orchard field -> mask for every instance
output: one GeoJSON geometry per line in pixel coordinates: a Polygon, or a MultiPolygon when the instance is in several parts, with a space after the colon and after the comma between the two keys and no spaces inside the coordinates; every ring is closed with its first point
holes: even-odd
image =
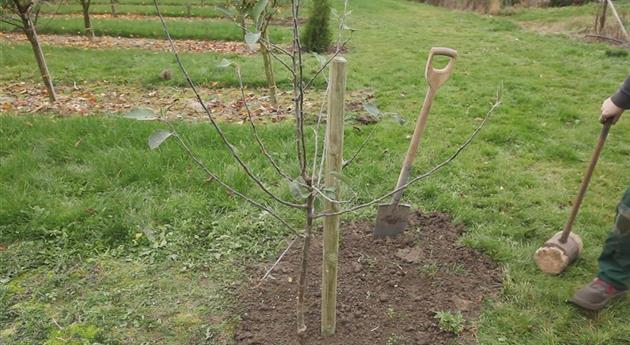
{"type": "MultiPolygon", "coordinates": [[[[0,24],[0,344],[258,344],[252,337],[239,336],[243,315],[242,294],[260,281],[259,267],[269,267],[292,239],[292,232],[273,217],[221,188],[191,161],[173,140],[165,142],[156,150],[149,150],[146,139],[165,124],[124,118],[133,107],[163,110],[183,140],[222,180],[255,199],[267,198],[236,164],[202,114],[166,42],[152,1],[120,0],[117,18],[110,15],[110,2],[97,0],[91,6],[95,41],[82,37],[83,21],[79,3],[47,4],[40,12],[37,28],[59,100],[50,104],[29,43],[7,23],[0,24]]],[[[422,173],[450,156],[480,123],[501,89],[501,104],[472,143],[444,169],[406,190],[403,200],[424,214],[448,214],[448,224],[465,230],[456,243],[485,255],[498,264],[500,288],[480,301],[477,314],[455,322],[464,328],[456,333],[433,316],[457,310],[426,310],[430,323],[408,332],[397,333],[371,327],[391,344],[418,344],[419,333],[432,331],[442,336],[439,344],[526,345],[630,345],[630,299],[620,299],[598,314],[584,313],[566,302],[577,288],[591,280],[597,270],[597,258],[614,219],[616,205],[629,183],[630,118],[623,118],[613,127],[575,226],[586,245],[580,259],[559,277],[542,274],[531,259],[536,249],[563,226],[599,132],[598,113],[602,100],[611,95],[630,72],[629,47],[582,39],[582,29],[590,25],[596,4],[559,8],[519,9],[493,16],[448,9],[405,0],[351,0],[346,24],[353,29],[351,39],[341,54],[348,60],[344,156],[349,157],[362,147],[353,164],[343,170],[344,194],[355,206],[393,189],[425,94],[424,67],[431,46],[455,47],[459,54],[453,76],[437,94],[413,172],[422,173]],[[401,124],[389,116],[372,121],[366,104],[377,106],[382,113],[398,113],[405,121],[401,124]]],[[[255,113],[258,133],[277,162],[295,176],[295,122],[292,112],[290,73],[274,60],[279,104],[274,111],[267,94],[263,60],[243,42],[241,29],[217,10],[217,1],[194,2],[170,0],[159,5],[184,64],[234,148],[263,181],[274,181],[276,172],[256,146],[247,121],[237,74],[223,60],[239,65],[245,96],[255,113]]],[[[310,136],[326,87],[325,78],[318,78],[305,101],[307,131],[310,136]]],[[[270,26],[269,39],[280,46],[290,47],[292,36],[289,14],[282,12],[270,26]]],[[[421,260],[416,270],[431,279],[436,272],[466,275],[466,270],[421,260]]],[[[374,221],[376,206],[343,216],[343,223],[374,221]]],[[[320,68],[321,56],[304,54],[304,74],[313,77],[320,68]]],[[[302,227],[303,213],[278,207],[276,211],[294,227],[302,227]]],[[[269,183],[276,194],[288,201],[296,196],[291,184],[269,183]]],[[[396,319],[395,305],[383,308],[383,318],[396,319]]],[[[621,14],[630,12],[630,1],[616,1],[621,14]]],[[[337,13],[343,13],[343,0],[331,2],[337,13]]],[[[338,23],[333,15],[331,26],[336,37],[338,23]]],[[[302,16],[307,17],[311,1],[307,1],[302,16]]]]}

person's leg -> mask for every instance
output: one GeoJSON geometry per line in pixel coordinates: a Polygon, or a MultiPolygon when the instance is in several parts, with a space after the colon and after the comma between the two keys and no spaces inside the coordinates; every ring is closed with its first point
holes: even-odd
{"type": "Polygon", "coordinates": [[[599,259],[599,269],[598,277],[578,291],[570,301],[583,308],[596,311],[602,309],[612,298],[624,294],[630,287],[630,188],[629,186],[618,207],[614,226],[606,241],[601,255],[599,259]]]}
{"type": "Polygon", "coordinates": [[[613,230],[606,241],[603,251],[599,259],[599,263],[600,271],[598,275],[599,278],[614,285],[618,289],[626,289],[630,288],[630,186],[619,205],[615,223],[613,230]]]}

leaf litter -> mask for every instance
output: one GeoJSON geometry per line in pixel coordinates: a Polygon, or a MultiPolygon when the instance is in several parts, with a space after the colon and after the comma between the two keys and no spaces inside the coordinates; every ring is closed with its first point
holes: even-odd
{"type": "MultiPolygon", "coordinates": [[[[134,49],[141,49],[170,52],[170,48],[169,41],[163,39],[135,38],[104,36],[99,36],[91,41],[84,36],[66,35],[39,34],[40,43],[46,45],[50,45],[90,49],[110,49],[115,48],[134,49]]],[[[174,41],[179,52],[194,53],[206,53],[210,52],[224,54],[254,55],[256,52],[248,48],[247,44],[241,42],[199,40],[188,40],[180,39],[174,41]]],[[[0,34],[0,42],[5,42],[18,43],[27,42],[26,36],[21,33],[10,33],[4,32],[0,34]]]]}
{"type": "MultiPolygon", "coordinates": [[[[129,113],[132,109],[141,108],[151,109],[159,115],[163,109],[165,119],[195,122],[207,120],[207,114],[189,89],[178,87],[160,87],[153,89],[130,85],[121,85],[109,82],[102,81],[86,83],[57,84],[58,101],[50,103],[45,89],[40,83],[26,82],[0,83],[0,113],[15,114],[31,114],[38,113],[63,117],[129,113]]],[[[220,121],[244,124],[248,122],[248,107],[255,123],[275,123],[294,117],[291,91],[279,91],[278,96],[279,105],[274,108],[266,89],[245,89],[245,99],[242,98],[241,90],[237,88],[213,88],[208,86],[199,88],[204,104],[214,118],[220,121]]],[[[362,106],[373,99],[373,91],[369,89],[361,89],[347,93],[348,105],[346,110],[350,118],[356,113],[364,113],[362,106]]],[[[307,94],[304,104],[306,113],[314,118],[321,108],[322,92],[312,92],[307,94]]]]}

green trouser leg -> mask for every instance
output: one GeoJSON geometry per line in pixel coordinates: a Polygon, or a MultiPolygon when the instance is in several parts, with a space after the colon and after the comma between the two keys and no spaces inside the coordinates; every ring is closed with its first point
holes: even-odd
{"type": "Polygon", "coordinates": [[[626,289],[630,288],[630,186],[619,205],[613,229],[607,239],[602,253],[599,259],[599,263],[600,271],[598,275],[600,278],[614,285],[620,289],[626,289]]]}

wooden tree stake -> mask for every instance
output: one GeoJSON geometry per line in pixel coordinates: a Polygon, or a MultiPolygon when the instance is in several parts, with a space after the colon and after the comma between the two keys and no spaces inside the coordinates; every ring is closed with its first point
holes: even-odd
{"type": "Polygon", "coordinates": [[[630,40],[630,36],[625,27],[624,24],[616,10],[616,9],[611,0],[606,0],[608,3],[611,10],[619,25],[621,30],[624,35],[626,40],[630,40]]]}
{"type": "MultiPolygon", "coordinates": [[[[340,201],[340,184],[339,177],[341,173],[343,161],[344,119],[344,111],[346,80],[346,69],[347,61],[342,57],[336,57],[332,62],[330,69],[330,84],[327,119],[325,175],[325,190],[334,189],[335,199],[340,201]]],[[[321,309],[321,329],[322,335],[329,336],[334,334],[336,330],[336,308],[337,286],[338,256],[340,232],[340,215],[324,217],[323,246],[321,309]]],[[[325,206],[326,212],[337,212],[340,208],[338,204],[326,200],[325,206]]]]}

